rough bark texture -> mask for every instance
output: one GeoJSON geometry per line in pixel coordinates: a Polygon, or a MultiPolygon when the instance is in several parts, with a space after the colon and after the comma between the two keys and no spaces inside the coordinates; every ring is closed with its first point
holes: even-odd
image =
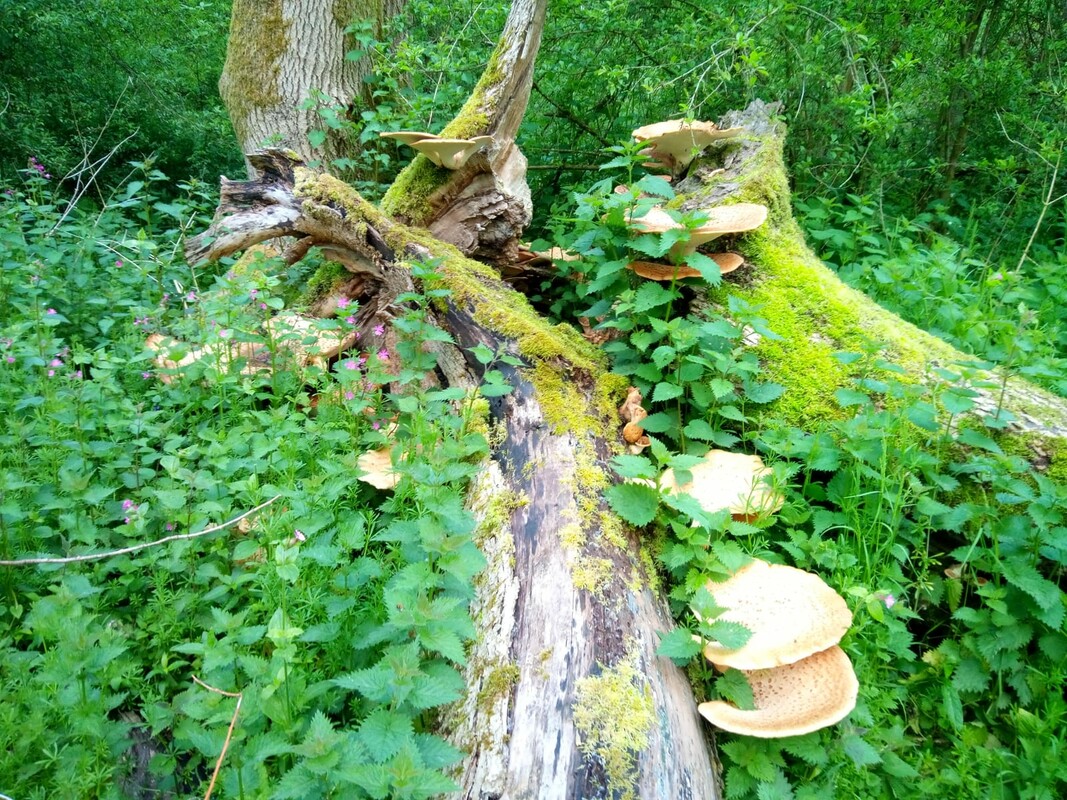
{"type": "Polygon", "coordinates": [[[456,245],[462,252],[497,262],[513,260],[519,239],[533,212],[526,177],[526,160],[514,140],[527,106],[533,79],[533,70],[544,25],[547,0],[515,0],[498,44],[476,88],[461,111],[440,133],[447,138],[469,138],[482,135],[493,136],[493,144],[457,172],[436,167],[421,154],[405,169],[383,199],[382,208],[388,214],[403,222],[428,228],[439,239],[456,245]]]}
{"type": "MultiPolygon", "coordinates": [[[[438,322],[452,331],[460,347],[505,344],[529,366],[509,373],[516,391],[492,405],[500,442],[487,466],[474,507],[482,520],[480,540],[492,563],[481,580],[475,614],[482,635],[470,654],[467,702],[446,719],[447,733],[471,753],[460,778],[466,798],[500,798],[657,797],[713,799],[718,796],[712,760],[687,680],[669,660],[654,656],[658,635],[672,626],[666,604],[655,590],[638,535],[620,524],[599,499],[608,479],[606,464],[618,426],[614,411],[625,385],[605,374],[605,360],[570,327],[547,324],[489,268],[465,258],[452,247],[388,220],[341,182],[290,163],[282,152],[255,156],[262,181],[223,184],[223,201],[210,230],[188,242],[189,261],[215,258],[273,236],[312,236],[353,253],[361,274],[370,277],[361,312],[388,314],[392,299],[411,282],[402,258],[435,256],[453,298],[438,322]],[[623,747],[599,735],[626,727],[639,744],[623,747]],[[585,729],[575,722],[584,714],[585,729]]],[[[441,357],[462,384],[476,363],[462,369],[462,350],[441,357]]]]}
{"type": "Polygon", "coordinates": [[[318,102],[305,109],[314,89],[323,93],[323,104],[346,108],[361,95],[363,81],[371,69],[369,59],[347,60],[344,55],[356,46],[344,32],[345,27],[356,20],[369,20],[380,35],[384,23],[406,6],[406,0],[234,0],[227,56],[219,87],[243,152],[250,153],[268,144],[292,149],[306,159],[330,159],[353,154],[355,143],[332,131],[322,147],[312,148],[308,141],[309,131],[327,128],[317,113],[318,102]]]}

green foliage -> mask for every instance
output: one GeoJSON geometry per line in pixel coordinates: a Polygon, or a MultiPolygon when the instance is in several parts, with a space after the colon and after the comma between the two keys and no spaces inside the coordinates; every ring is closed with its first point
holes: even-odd
{"type": "MultiPolygon", "coordinates": [[[[189,269],[177,256],[181,233],[201,224],[214,202],[188,189],[183,199],[163,204],[150,194],[155,175],[124,190],[128,199],[97,214],[67,207],[32,173],[26,187],[0,204],[0,232],[6,252],[0,295],[0,399],[9,410],[0,429],[0,559],[93,553],[205,528],[280,494],[280,499],[238,529],[63,568],[0,567],[0,770],[7,792],[23,797],[124,797],[147,791],[197,793],[219,757],[236,701],[193,684],[193,675],[214,687],[241,694],[242,706],[215,793],[219,796],[426,798],[455,788],[444,772],[462,755],[432,733],[433,709],[462,697],[465,646],[475,634],[467,609],[484,559],[471,540],[475,521],[464,507],[464,486],[487,447],[474,424],[473,396],[421,386],[434,361],[422,345],[449,339],[427,316],[428,305],[444,296],[432,264],[411,266],[424,292],[400,298],[410,311],[395,320],[396,351],[346,353],[330,368],[293,365],[263,322],[285,304],[287,273],[269,259],[223,266],[221,274],[189,269]],[[212,354],[163,383],[143,340],[151,329],[208,346],[212,354]],[[391,445],[400,483],[390,496],[355,480],[360,450],[391,445]],[[245,374],[242,343],[264,343],[272,354],[272,373],[245,374]],[[133,771],[133,742],[147,748],[147,770],[133,771]],[[382,423],[397,422],[388,439],[382,423]]],[[[347,325],[348,320],[323,320],[323,328],[347,325]]]]}

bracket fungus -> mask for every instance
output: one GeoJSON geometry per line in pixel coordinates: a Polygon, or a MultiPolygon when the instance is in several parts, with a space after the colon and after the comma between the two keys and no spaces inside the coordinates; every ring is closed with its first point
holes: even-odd
{"type": "MultiPolygon", "coordinates": [[[[672,257],[681,258],[693,252],[702,245],[728,234],[748,232],[760,226],[767,220],[768,208],[760,204],[748,203],[740,203],[732,205],[715,207],[703,210],[708,219],[697,227],[688,230],[688,239],[671,247],[670,252],[672,257]]],[[[675,220],[666,210],[658,206],[652,208],[641,217],[628,217],[628,221],[638,232],[660,234],[673,230],[682,230],[685,226],[675,220]]]]}
{"type": "Polygon", "coordinates": [[[419,151],[435,164],[450,170],[458,170],[475,154],[493,141],[492,136],[478,136],[471,139],[458,139],[442,138],[434,134],[413,131],[380,132],[380,137],[393,138],[419,151]]]}
{"type": "Polygon", "coordinates": [[[733,733],[763,738],[798,736],[835,724],[845,718],[855,706],[858,693],[858,682],[850,661],[842,649],[835,645],[794,663],[767,669],[743,671],[753,693],[754,710],[743,710],[723,701],[709,701],[698,706],[699,713],[717,727],[733,733]]]}
{"type": "Polygon", "coordinates": [[[666,469],[661,479],[661,487],[670,491],[689,493],[706,512],[713,513],[727,508],[735,519],[746,521],[778,511],[784,503],[784,497],[763,479],[772,473],[759,456],[736,453],[720,450],[711,450],[704,457],[704,461],[690,469],[692,481],[680,485],[672,469],[666,469]]]}
{"type": "MultiPolygon", "coordinates": [[[[661,282],[668,282],[685,278],[702,278],[701,273],[697,269],[683,265],[672,265],[655,262],[635,261],[628,264],[627,268],[643,278],[661,282]]],[[[743,257],[738,254],[729,252],[709,255],[719,267],[721,275],[735,271],[744,261],[743,257]]]]}
{"type": "Polygon", "coordinates": [[[643,126],[633,131],[632,135],[635,141],[647,143],[650,147],[642,151],[652,159],[646,166],[676,172],[688,166],[699,152],[715,141],[736,136],[741,132],[741,128],[720,129],[714,122],[700,121],[688,122],[682,118],[643,126]]]}
{"type": "Polygon", "coordinates": [[[707,587],[717,606],[727,609],[716,619],[741,624],[753,633],[742,648],[728,649],[715,642],[705,643],[704,656],[715,665],[745,670],[761,670],[798,661],[837,644],[848,630],[852,621],[852,614],[843,598],[816,574],[792,567],[753,560],[724,582],[708,582],[707,587]]]}
{"type": "Polygon", "coordinates": [[[358,457],[357,464],[364,474],[357,477],[361,481],[383,490],[393,490],[400,481],[400,474],[393,470],[390,446],[376,450],[368,451],[358,457]]]}

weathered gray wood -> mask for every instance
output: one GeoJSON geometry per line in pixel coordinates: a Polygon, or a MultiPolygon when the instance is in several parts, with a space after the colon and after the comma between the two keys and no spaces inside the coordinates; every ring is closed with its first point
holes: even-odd
{"type": "MultiPolygon", "coordinates": [[[[659,634],[673,627],[665,600],[651,587],[637,534],[621,525],[598,497],[618,420],[600,420],[593,394],[605,364],[577,334],[558,331],[531,311],[523,297],[445,244],[438,245],[384,217],[341,183],[295,164],[290,172],[276,166],[262,192],[249,185],[227,194],[226,206],[206,233],[189,241],[189,256],[219,257],[240,241],[219,236],[236,217],[248,243],[276,234],[277,207],[300,213],[285,228],[368,255],[380,270],[381,280],[361,303],[387,314],[397,293],[411,284],[404,262],[386,253],[441,257],[445,284],[455,292],[447,313],[437,321],[453,333],[461,349],[445,355],[440,363],[463,384],[481,367],[468,358],[466,371],[459,364],[466,350],[479,342],[518,350],[522,345],[502,332],[509,324],[498,315],[523,314],[530,334],[559,342],[557,353],[524,356],[530,368],[505,369],[516,391],[491,403],[492,419],[502,432],[472,504],[485,521],[479,539],[492,564],[479,585],[475,614],[481,635],[471,649],[467,700],[444,718],[445,732],[470,752],[461,776],[465,798],[559,799],[621,796],[715,799],[718,795],[710,751],[687,679],[669,660],[654,656],[659,634]],[[596,709],[616,703],[625,711],[616,725],[634,727],[640,744],[632,748],[588,747],[595,730],[581,731],[575,720],[577,708],[596,709]],[[551,418],[542,404],[552,392],[535,386],[531,375],[546,368],[574,390],[568,397],[578,418],[594,422],[576,431],[551,418]],[[620,697],[598,695],[595,679],[629,674],[620,697]],[[259,213],[264,223],[259,231],[249,222],[259,213]],[[238,199],[260,205],[239,208],[238,199]],[[292,187],[281,185],[291,171],[292,187]]],[[[271,152],[259,160],[264,164],[287,156],[271,152]]]]}

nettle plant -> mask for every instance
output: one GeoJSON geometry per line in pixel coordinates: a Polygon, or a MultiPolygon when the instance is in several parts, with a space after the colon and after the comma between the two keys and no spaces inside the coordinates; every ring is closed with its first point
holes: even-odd
{"type": "MultiPolygon", "coordinates": [[[[190,270],[176,255],[193,215],[211,211],[194,197],[166,203],[151,196],[151,180],[125,189],[118,204],[91,214],[71,208],[36,183],[0,201],[0,234],[6,249],[0,281],[0,399],[9,410],[0,432],[0,559],[97,554],[172,535],[196,532],[267,502],[262,511],[221,533],[81,563],[0,568],[0,768],[5,792],[21,797],[118,797],[144,791],[201,792],[225,752],[213,797],[428,797],[455,788],[444,772],[461,754],[431,733],[435,708],[463,694],[464,645],[474,633],[467,609],[482,557],[472,542],[474,521],[463,505],[465,483],[486,446],[476,397],[424,386],[429,344],[448,335],[431,324],[427,308],[443,296],[430,265],[411,265],[423,292],[402,297],[394,350],[353,350],[320,367],[298,364],[286,335],[273,333],[268,321],[299,302],[292,288],[306,277],[269,259],[222,265],[222,275],[190,270]],[[401,481],[390,495],[355,481],[358,452],[389,443],[401,481]],[[179,369],[161,367],[144,343],[152,331],[205,348],[203,358],[179,369]],[[251,345],[267,351],[266,370],[247,370],[251,345]]],[[[478,351],[493,380],[485,393],[510,392],[497,369],[498,354],[478,351]]],[[[350,327],[356,307],[318,325],[324,333],[350,327]]]]}

